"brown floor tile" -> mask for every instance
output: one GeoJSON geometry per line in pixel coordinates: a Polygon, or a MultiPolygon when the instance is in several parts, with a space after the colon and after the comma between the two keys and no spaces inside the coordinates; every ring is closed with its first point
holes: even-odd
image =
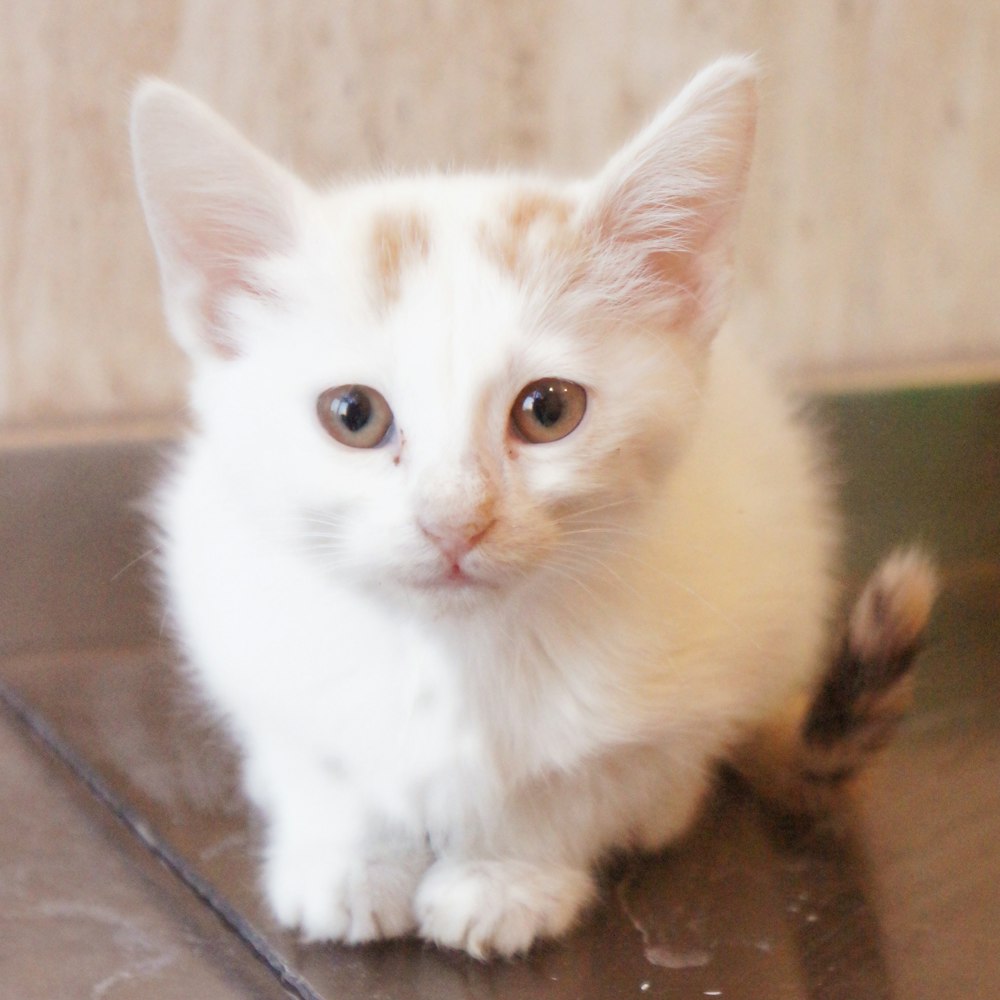
{"type": "Polygon", "coordinates": [[[246,960],[243,950],[225,930],[207,925],[202,911],[146,856],[135,852],[90,797],[67,778],[60,764],[46,757],[11,720],[0,715],[0,801],[4,805],[0,827],[0,996],[8,1000],[59,1000],[75,998],[98,1000],[244,1000],[285,996],[274,981],[246,960]]]}

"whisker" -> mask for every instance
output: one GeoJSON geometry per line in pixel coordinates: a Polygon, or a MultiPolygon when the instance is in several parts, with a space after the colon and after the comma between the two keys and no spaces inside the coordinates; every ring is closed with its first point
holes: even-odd
{"type": "Polygon", "coordinates": [[[155,545],[134,558],[119,569],[111,578],[111,582],[115,582],[125,573],[139,563],[161,550],[162,545],[155,545]]]}
{"type": "Polygon", "coordinates": [[[554,517],[556,524],[623,506],[633,504],[635,501],[631,498],[621,498],[589,507],[576,510],[570,510],[554,517]]]}

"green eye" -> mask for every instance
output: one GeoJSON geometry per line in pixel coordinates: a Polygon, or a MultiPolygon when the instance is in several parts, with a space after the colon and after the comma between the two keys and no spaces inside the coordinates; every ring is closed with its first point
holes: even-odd
{"type": "Polygon", "coordinates": [[[511,410],[511,426],[516,435],[528,443],[535,444],[549,443],[567,437],[580,423],[586,410],[587,398],[585,389],[575,382],[556,378],[544,378],[535,381],[524,387],[518,395],[511,410]]]}
{"type": "Polygon", "coordinates": [[[342,444],[356,448],[373,448],[382,443],[388,436],[393,424],[393,414],[382,395],[370,387],[358,385],[345,385],[325,390],[317,399],[317,411],[320,423],[329,435],[342,444]]]}

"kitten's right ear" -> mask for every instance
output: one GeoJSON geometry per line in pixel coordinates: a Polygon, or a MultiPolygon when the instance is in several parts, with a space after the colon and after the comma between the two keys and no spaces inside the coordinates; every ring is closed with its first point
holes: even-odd
{"type": "Polygon", "coordinates": [[[752,153],[756,116],[756,64],[746,57],[728,57],[709,65],[630,143],[610,161],[592,185],[583,209],[586,228],[592,243],[593,279],[606,301],[651,310],[698,343],[706,343],[719,326],[728,307],[736,229],[752,153]]]}
{"type": "Polygon", "coordinates": [[[273,296],[259,270],[259,261],[290,249],[295,239],[294,205],[300,184],[293,176],[255,149],[227,123],[185,91],[159,80],[147,80],[139,86],[132,103],[131,138],[137,183],[148,226],[158,257],[168,320],[176,339],[196,359],[207,351],[224,357],[240,350],[229,307],[238,295],[262,298],[273,296]]]}

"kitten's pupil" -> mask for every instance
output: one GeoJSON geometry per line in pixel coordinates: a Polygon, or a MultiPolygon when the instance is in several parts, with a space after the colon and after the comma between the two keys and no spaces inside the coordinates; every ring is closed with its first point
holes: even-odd
{"type": "Polygon", "coordinates": [[[543,427],[548,428],[556,424],[561,417],[564,409],[562,395],[555,386],[549,385],[542,388],[537,388],[524,400],[524,408],[530,411],[535,420],[543,427]]]}
{"type": "Polygon", "coordinates": [[[356,390],[351,390],[339,398],[336,404],[337,416],[350,433],[357,433],[369,422],[371,415],[371,403],[367,395],[356,390]]]}

